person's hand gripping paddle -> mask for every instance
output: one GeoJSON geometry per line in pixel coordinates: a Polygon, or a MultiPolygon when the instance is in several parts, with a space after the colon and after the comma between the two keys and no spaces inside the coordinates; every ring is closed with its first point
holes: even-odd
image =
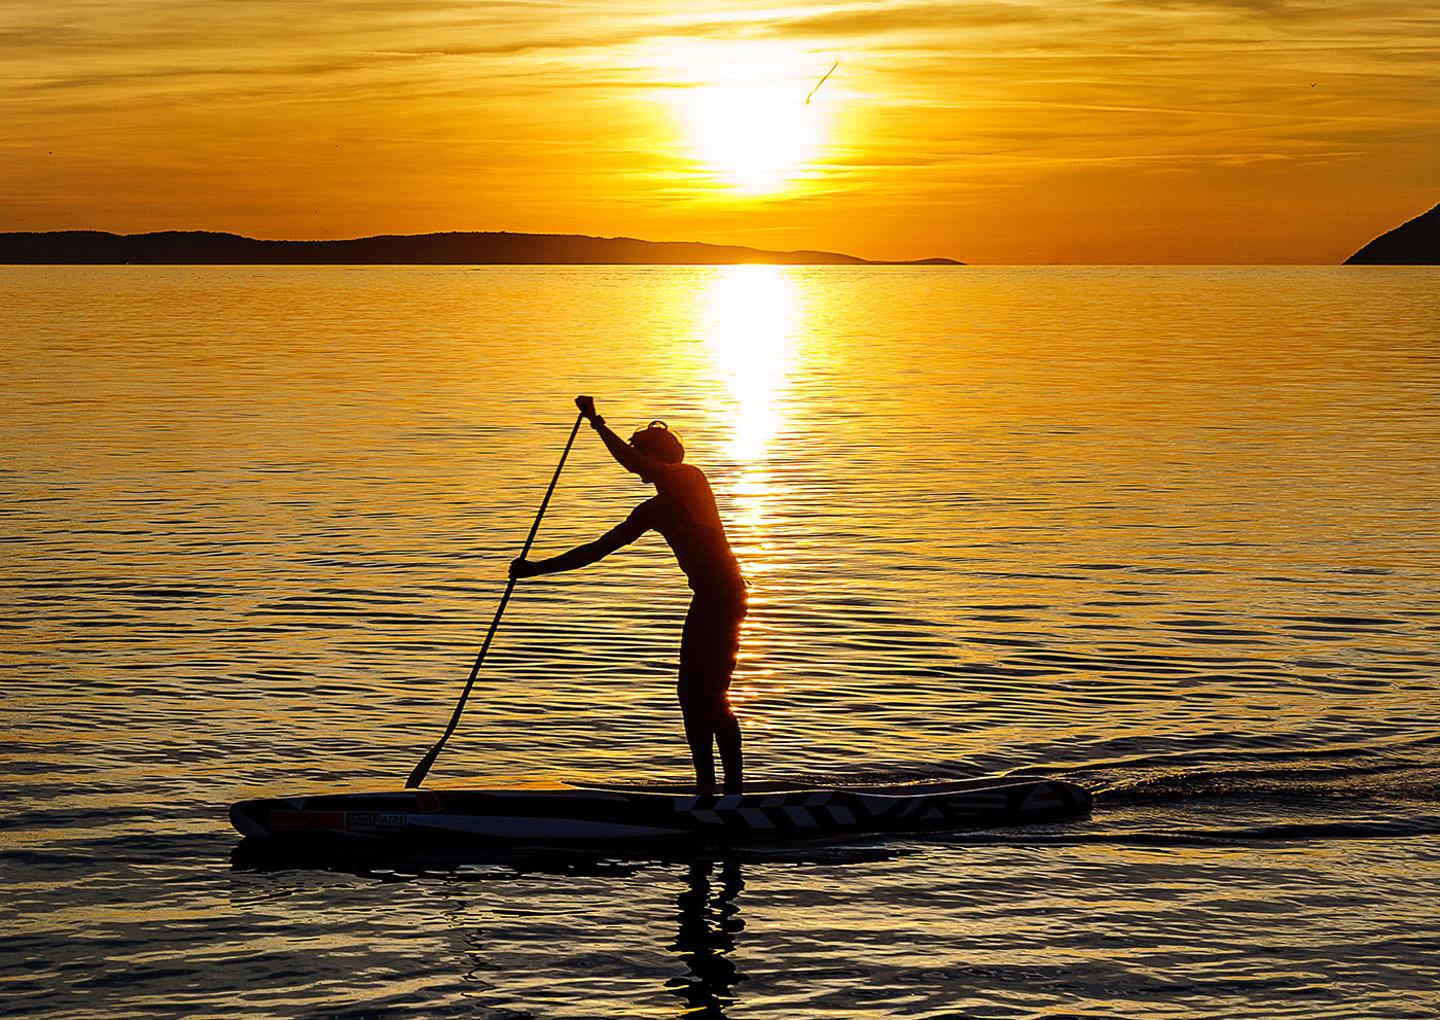
{"type": "MultiPolygon", "coordinates": [[[[413,770],[406,781],[406,788],[419,787],[461,719],[466,703],[518,579],[512,573],[485,638],[473,665],[462,693],[447,726],[442,734],[413,770]]],[[[590,398],[578,398],[577,405],[581,406],[581,413],[577,416],[549,485],[539,508],[520,555],[521,561],[527,556],[536,537],[541,522],[581,423],[586,417],[584,406],[579,402],[590,398]]],[[[593,400],[589,406],[593,415],[593,400]]]]}

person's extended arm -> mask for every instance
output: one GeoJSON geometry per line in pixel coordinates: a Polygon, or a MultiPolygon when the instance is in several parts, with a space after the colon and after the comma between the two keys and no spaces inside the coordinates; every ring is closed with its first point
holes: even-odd
{"type": "Polygon", "coordinates": [[[578,396],[575,401],[577,407],[604,443],[607,449],[618,463],[628,471],[646,478],[653,478],[666,467],[662,462],[646,456],[622,439],[607,426],[603,418],[596,413],[593,396],[578,396]]]}
{"type": "Polygon", "coordinates": [[[648,530],[648,525],[643,521],[641,512],[638,508],[629,518],[592,542],[584,544],[552,558],[536,561],[517,559],[510,564],[510,576],[515,579],[573,570],[592,564],[620,548],[634,541],[648,530]]]}

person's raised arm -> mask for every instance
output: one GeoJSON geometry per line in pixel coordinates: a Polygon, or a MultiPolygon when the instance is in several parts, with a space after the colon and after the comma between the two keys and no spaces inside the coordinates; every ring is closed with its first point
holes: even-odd
{"type": "Polygon", "coordinates": [[[548,559],[535,561],[518,558],[511,563],[509,572],[511,579],[516,579],[577,569],[593,563],[637,539],[649,529],[643,511],[645,504],[641,505],[626,520],[595,540],[548,559]]]}
{"type": "Polygon", "coordinates": [[[602,440],[607,449],[618,463],[628,471],[647,479],[654,479],[665,467],[664,462],[644,455],[622,439],[606,425],[604,419],[596,412],[592,396],[578,396],[575,400],[576,406],[602,440]]]}

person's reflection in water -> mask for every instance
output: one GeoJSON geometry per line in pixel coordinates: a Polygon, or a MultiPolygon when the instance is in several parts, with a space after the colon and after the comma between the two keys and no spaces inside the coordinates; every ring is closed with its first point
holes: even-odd
{"type": "Polygon", "coordinates": [[[718,892],[712,882],[713,861],[693,860],[688,867],[685,888],[677,898],[679,927],[676,939],[671,948],[687,966],[688,973],[667,983],[671,991],[688,1005],[681,1016],[725,1020],[723,1008],[734,1001],[730,988],[744,979],[730,958],[735,946],[735,937],[745,927],[736,900],[744,885],[738,860],[726,859],[719,863],[718,892]]]}

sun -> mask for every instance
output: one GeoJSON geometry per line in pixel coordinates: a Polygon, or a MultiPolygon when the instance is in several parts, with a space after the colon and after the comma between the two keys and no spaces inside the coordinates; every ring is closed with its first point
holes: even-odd
{"type": "Polygon", "coordinates": [[[685,116],[687,136],[696,158],[720,182],[743,194],[766,194],[781,191],[809,170],[822,141],[824,107],[805,103],[805,86],[786,83],[727,83],[696,87],[687,98],[685,116]]]}
{"type": "Polygon", "coordinates": [[[803,179],[819,176],[818,162],[828,141],[829,124],[843,90],[833,79],[817,90],[816,85],[834,62],[820,55],[757,42],[721,44],[673,44],[655,56],[655,64],[667,86],[665,92],[673,111],[685,157],[697,167],[713,189],[757,197],[793,190],[803,179]]]}

